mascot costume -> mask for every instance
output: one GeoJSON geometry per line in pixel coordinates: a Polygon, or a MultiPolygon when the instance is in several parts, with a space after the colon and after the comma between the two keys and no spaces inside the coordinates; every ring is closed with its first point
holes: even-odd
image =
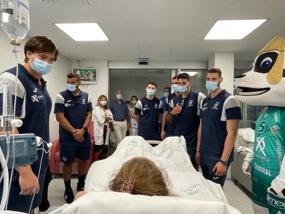
{"type": "Polygon", "coordinates": [[[241,91],[236,95],[237,99],[247,104],[261,106],[267,106],[268,108],[258,119],[256,123],[255,134],[255,139],[253,151],[248,154],[244,160],[243,166],[243,170],[246,174],[251,161],[252,191],[253,210],[255,214],[285,214],[285,162],[284,158],[285,150],[285,60],[284,56],[285,46],[285,40],[281,37],[275,37],[261,50],[257,54],[249,72],[240,75],[235,78],[235,84],[241,91]]]}

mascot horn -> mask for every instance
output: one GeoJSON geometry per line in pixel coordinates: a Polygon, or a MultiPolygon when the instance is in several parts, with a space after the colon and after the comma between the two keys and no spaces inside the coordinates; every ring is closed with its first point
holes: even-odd
{"type": "Polygon", "coordinates": [[[253,209],[256,214],[281,214],[285,213],[285,161],[284,159],[285,149],[285,64],[284,59],[285,41],[282,37],[275,37],[262,49],[258,52],[249,72],[240,75],[235,78],[235,86],[241,90],[236,96],[239,101],[252,105],[267,106],[268,108],[258,119],[256,123],[254,148],[252,152],[248,154],[244,160],[243,170],[246,174],[251,161],[252,171],[251,170],[252,181],[252,193],[253,209]]]}

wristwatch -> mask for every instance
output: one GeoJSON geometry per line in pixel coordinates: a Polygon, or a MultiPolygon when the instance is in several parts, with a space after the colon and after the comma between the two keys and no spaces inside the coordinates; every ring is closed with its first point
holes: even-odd
{"type": "Polygon", "coordinates": [[[88,131],[87,127],[82,127],[86,133],[88,131]]]}
{"type": "Polygon", "coordinates": [[[228,166],[228,161],[225,161],[220,159],[219,162],[223,163],[225,166],[228,166]]]}

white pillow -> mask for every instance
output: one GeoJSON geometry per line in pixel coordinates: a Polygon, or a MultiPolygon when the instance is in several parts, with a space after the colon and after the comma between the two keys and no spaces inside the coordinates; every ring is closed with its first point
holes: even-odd
{"type": "Polygon", "coordinates": [[[177,214],[203,214],[207,213],[224,214],[241,214],[240,212],[222,202],[204,201],[199,201],[181,197],[161,196],[154,196],[134,195],[123,193],[109,191],[107,192],[91,192],[83,196],[71,204],[67,208],[63,210],[62,214],[131,214],[177,214]]]}

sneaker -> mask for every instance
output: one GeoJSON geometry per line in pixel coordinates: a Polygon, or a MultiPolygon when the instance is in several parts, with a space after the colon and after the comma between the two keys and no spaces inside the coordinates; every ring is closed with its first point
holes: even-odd
{"type": "Polygon", "coordinates": [[[64,199],[65,197],[66,203],[68,203],[69,204],[73,202],[74,198],[74,195],[72,189],[67,189],[69,190],[65,190],[64,195],[64,199]]]}
{"type": "Polygon", "coordinates": [[[77,183],[77,191],[84,191],[84,186],[85,184],[84,183],[82,184],[77,183]]]}

